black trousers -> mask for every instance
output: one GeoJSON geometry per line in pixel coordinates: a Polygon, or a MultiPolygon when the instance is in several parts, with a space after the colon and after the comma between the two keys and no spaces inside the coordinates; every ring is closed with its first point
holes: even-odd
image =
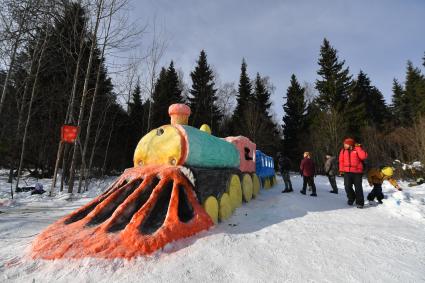
{"type": "Polygon", "coordinates": [[[353,201],[355,200],[357,205],[364,205],[364,198],[362,184],[362,173],[344,173],[344,184],[347,197],[349,201],[353,201]],[[353,189],[353,184],[355,188],[355,192],[353,189]]]}
{"type": "Polygon", "coordinates": [[[338,190],[336,182],[336,176],[334,175],[328,175],[328,179],[331,185],[332,189],[334,192],[338,192],[338,190]]]}
{"type": "Polygon", "coordinates": [[[314,176],[303,176],[303,184],[302,191],[305,192],[306,192],[307,183],[312,189],[312,193],[316,193],[316,187],[314,181],[314,176]]]}
{"type": "Polygon", "coordinates": [[[281,174],[285,185],[285,189],[290,189],[290,190],[294,189],[292,187],[292,183],[291,183],[289,171],[281,171],[281,174]]]}
{"type": "Polygon", "coordinates": [[[382,184],[373,184],[374,186],[372,190],[368,195],[367,198],[369,201],[373,201],[375,198],[376,197],[378,201],[382,201],[380,200],[384,199],[384,194],[382,192],[382,184]]]}

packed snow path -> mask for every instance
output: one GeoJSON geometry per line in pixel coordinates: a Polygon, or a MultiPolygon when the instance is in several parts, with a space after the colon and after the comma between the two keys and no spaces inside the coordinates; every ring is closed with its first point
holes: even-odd
{"type": "MultiPolygon", "coordinates": [[[[165,249],[149,257],[143,257],[130,261],[118,259],[113,261],[94,259],[45,261],[41,260],[34,261],[26,257],[29,248],[36,235],[50,224],[90,200],[93,194],[70,202],[65,193],[52,200],[45,196],[22,197],[12,204],[5,200],[9,186],[0,181],[1,212],[0,217],[0,282],[160,282],[258,282],[262,281],[285,282],[425,282],[425,185],[409,188],[402,192],[396,192],[387,184],[383,187],[387,197],[383,205],[370,207],[366,205],[363,210],[348,206],[342,187],[342,178],[337,179],[341,194],[335,195],[328,192],[330,188],[326,178],[321,176],[317,177],[318,197],[303,196],[299,192],[301,181],[300,176],[292,176],[295,192],[283,195],[281,180],[272,190],[264,191],[254,200],[238,209],[228,221],[191,238],[168,245],[165,249]]],[[[370,188],[364,180],[365,197],[370,188]]]]}

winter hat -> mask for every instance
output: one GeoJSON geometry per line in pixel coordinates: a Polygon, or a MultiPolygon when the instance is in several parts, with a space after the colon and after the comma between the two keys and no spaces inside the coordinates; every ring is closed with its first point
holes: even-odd
{"type": "Polygon", "coordinates": [[[351,138],[346,138],[343,143],[346,144],[351,145],[349,146],[354,146],[355,144],[355,140],[351,138]]]}
{"type": "Polygon", "coordinates": [[[394,172],[393,168],[391,167],[384,167],[381,171],[383,174],[389,177],[393,176],[394,172]]]}

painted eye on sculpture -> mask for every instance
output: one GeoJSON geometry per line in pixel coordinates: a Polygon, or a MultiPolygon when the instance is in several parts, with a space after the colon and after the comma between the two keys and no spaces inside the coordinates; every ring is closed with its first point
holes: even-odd
{"type": "Polygon", "coordinates": [[[139,166],[143,166],[143,161],[141,159],[138,163],[139,166]]]}
{"type": "Polygon", "coordinates": [[[164,132],[165,131],[161,128],[158,128],[156,134],[157,136],[161,136],[164,132]]]}
{"type": "Polygon", "coordinates": [[[176,165],[177,163],[176,159],[175,158],[171,158],[169,162],[170,162],[171,165],[176,165]]]}

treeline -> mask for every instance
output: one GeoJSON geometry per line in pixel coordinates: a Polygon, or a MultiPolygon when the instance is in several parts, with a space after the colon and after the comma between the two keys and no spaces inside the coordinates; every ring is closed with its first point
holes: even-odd
{"type": "Polygon", "coordinates": [[[133,147],[131,133],[137,126],[118,101],[105,61],[106,51],[116,47],[138,33],[130,34],[111,25],[118,12],[127,2],[119,0],[73,1],[28,0],[24,1],[1,0],[2,11],[1,32],[1,57],[6,63],[0,71],[1,96],[0,105],[0,166],[10,168],[12,174],[18,181],[22,171],[27,170],[37,177],[52,177],[57,159],[62,172],[61,189],[73,178],[76,170],[81,172],[80,176],[89,177],[89,172],[104,173],[113,170],[122,170],[130,165],[131,155],[129,151],[123,149],[133,147]],[[60,133],[60,128],[64,123],[79,126],[79,135],[75,145],[67,144],[58,153],[60,133]]]}
{"type": "MultiPolygon", "coordinates": [[[[361,70],[358,74],[353,76],[345,62],[338,57],[337,51],[325,38],[320,48],[319,67],[317,73],[319,77],[315,83],[316,96],[311,99],[306,99],[306,89],[301,87],[294,74],[291,79],[291,83],[287,91],[286,101],[283,107],[285,112],[283,119],[283,151],[294,160],[300,160],[302,151],[312,151],[317,162],[322,165],[324,155],[328,153],[334,155],[338,155],[342,140],[346,137],[353,137],[369,151],[368,166],[376,166],[389,165],[396,159],[406,162],[418,160],[425,162],[425,119],[423,115],[425,111],[425,77],[419,68],[415,67],[411,61],[407,62],[406,75],[404,86],[394,79],[393,88],[392,103],[387,105],[381,92],[373,83],[365,71],[361,70]]],[[[422,63],[425,67],[425,54],[422,63]]]]}
{"type": "MultiPolygon", "coordinates": [[[[364,70],[353,76],[344,61],[339,58],[336,49],[325,39],[321,45],[316,82],[313,87],[300,83],[295,75],[291,75],[289,86],[281,101],[284,112],[283,121],[277,120],[272,110],[270,97],[274,88],[268,77],[258,73],[251,79],[248,74],[248,63],[242,58],[238,87],[231,83],[218,84],[217,75],[208,62],[206,51],[202,50],[190,75],[191,84],[186,86],[177,67],[171,62],[156,72],[154,66],[150,72],[151,87],[146,88],[138,75],[125,103],[119,98],[128,95],[120,92],[111,80],[106,63],[107,50],[114,47],[130,35],[116,36],[123,28],[114,30],[113,21],[116,12],[126,4],[125,0],[61,1],[28,0],[19,2],[2,0],[1,57],[7,63],[0,68],[1,99],[0,104],[0,166],[11,169],[11,174],[18,178],[23,170],[28,170],[37,177],[51,177],[57,164],[61,173],[61,189],[67,184],[70,193],[78,176],[78,192],[91,176],[119,172],[132,165],[132,155],[139,139],[153,128],[169,123],[168,106],[173,103],[187,103],[192,109],[190,124],[196,128],[205,123],[211,126],[214,136],[244,135],[254,141],[259,149],[272,156],[282,151],[297,164],[304,151],[312,151],[317,162],[321,162],[325,153],[337,154],[343,138],[350,136],[363,143],[370,154],[370,162],[376,165],[398,159],[405,161],[425,160],[425,118],[421,118],[425,110],[425,78],[420,69],[408,61],[404,85],[394,79],[392,104],[387,105],[382,94],[374,85],[364,70]],[[77,143],[59,146],[60,127],[64,124],[78,125],[80,129],[77,143]]],[[[153,56],[151,65],[156,66],[161,58],[153,56]]]]}

